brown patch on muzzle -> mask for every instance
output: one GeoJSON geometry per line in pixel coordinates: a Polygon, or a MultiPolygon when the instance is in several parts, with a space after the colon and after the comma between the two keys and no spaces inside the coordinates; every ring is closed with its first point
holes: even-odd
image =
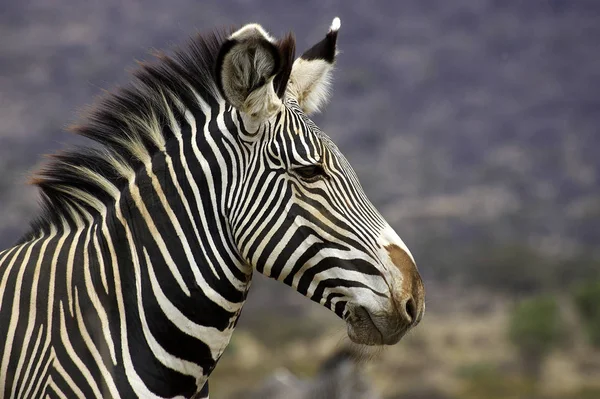
{"type": "Polygon", "coordinates": [[[402,289],[405,293],[409,293],[416,301],[419,309],[423,306],[424,296],[425,295],[423,282],[415,264],[407,252],[395,244],[390,244],[384,247],[387,251],[393,263],[399,270],[402,276],[402,289]]]}

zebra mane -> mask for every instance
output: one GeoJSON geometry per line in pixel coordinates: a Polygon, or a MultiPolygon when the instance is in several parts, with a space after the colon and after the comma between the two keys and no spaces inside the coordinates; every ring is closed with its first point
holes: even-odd
{"type": "MultiPolygon", "coordinates": [[[[38,186],[41,198],[41,214],[32,221],[29,232],[21,238],[20,243],[31,240],[54,229],[73,228],[84,223],[91,217],[98,217],[107,210],[106,205],[114,200],[134,176],[137,170],[150,161],[154,153],[164,149],[167,141],[173,136],[171,126],[182,121],[184,109],[200,110],[199,97],[208,104],[225,101],[216,82],[216,64],[220,49],[234,29],[215,31],[192,38],[186,46],[176,49],[171,56],[156,51],[154,63],[141,62],[138,69],[133,72],[133,80],[128,85],[104,93],[85,112],[80,122],[69,128],[70,131],[93,140],[92,145],[76,147],[48,156],[49,161],[29,179],[31,184],[38,186]]],[[[274,81],[276,93],[283,93],[290,74],[294,56],[295,39],[289,34],[277,44],[282,56],[282,68],[274,81]]]]}

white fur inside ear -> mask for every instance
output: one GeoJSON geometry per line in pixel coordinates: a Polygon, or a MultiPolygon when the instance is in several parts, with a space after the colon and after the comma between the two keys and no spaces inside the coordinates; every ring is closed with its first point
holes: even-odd
{"type": "Polygon", "coordinates": [[[329,96],[331,84],[331,72],[333,68],[332,64],[324,60],[317,59],[309,60],[298,58],[293,65],[287,90],[287,93],[297,100],[298,103],[305,113],[310,114],[318,111],[327,103],[329,96]]]}
{"type": "Polygon", "coordinates": [[[281,99],[276,95],[273,84],[275,73],[275,66],[277,62],[275,50],[271,49],[273,40],[259,24],[248,24],[232,34],[230,38],[233,42],[233,46],[227,49],[222,58],[219,67],[219,77],[223,94],[227,101],[241,112],[247,125],[256,127],[276,114],[283,105],[281,99]]]}
{"type": "Polygon", "coordinates": [[[283,106],[281,99],[277,95],[274,90],[273,81],[273,76],[265,85],[253,91],[249,94],[240,110],[246,127],[248,131],[254,131],[263,123],[278,113],[283,106]]]}
{"type": "Polygon", "coordinates": [[[279,110],[282,105],[282,101],[277,95],[274,90],[273,81],[272,77],[268,82],[268,83],[250,93],[243,104],[241,111],[247,114],[253,118],[263,120],[267,119],[279,110]]]}
{"type": "Polygon", "coordinates": [[[242,40],[251,37],[256,36],[257,32],[267,40],[273,43],[276,40],[271,36],[268,33],[261,25],[254,23],[250,23],[252,24],[247,24],[235,32],[230,36],[230,39],[237,39],[242,40]]]}

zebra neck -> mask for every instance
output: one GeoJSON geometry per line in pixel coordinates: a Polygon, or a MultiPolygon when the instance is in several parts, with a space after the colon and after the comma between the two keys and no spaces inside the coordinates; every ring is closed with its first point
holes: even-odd
{"type": "Polygon", "coordinates": [[[195,136],[196,143],[172,141],[168,143],[166,152],[153,155],[152,163],[136,173],[135,180],[129,182],[112,210],[97,228],[99,247],[103,249],[100,257],[110,260],[112,279],[115,283],[112,309],[116,309],[114,325],[122,328],[112,336],[120,336],[129,353],[135,353],[129,361],[143,383],[153,392],[163,392],[165,396],[185,395],[203,385],[226,347],[239,317],[251,281],[251,271],[239,255],[232,241],[227,221],[221,210],[227,185],[218,169],[215,152],[209,152],[211,136],[195,136]],[[127,334],[122,334],[124,326],[127,334]]]}

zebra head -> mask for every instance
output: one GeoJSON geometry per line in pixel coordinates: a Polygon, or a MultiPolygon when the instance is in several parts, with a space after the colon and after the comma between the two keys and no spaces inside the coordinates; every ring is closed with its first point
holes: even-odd
{"type": "Polygon", "coordinates": [[[424,287],[413,257],[404,243],[367,198],[353,169],[334,143],[309,119],[309,115],[319,110],[326,102],[333,67],[336,57],[336,42],[341,21],[335,18],[326,37],[294,61],[294,42],[291,35],[277,42],[260,25],[250,24],[233,33],[223,45],[217,60],[217,80],[222,94],[230,105],[231,122],[235,125],[242,143],[241,160],[235,169],[241,183],[232,192],[228,207],[228,216],[233,239],[244,260],[264,275],[284,282],[312,300],[330,309],[347,322],[348,335],[354,342],[371,345],[394,344],[412,327],[420,321],[424,312],[424,287]]]}

